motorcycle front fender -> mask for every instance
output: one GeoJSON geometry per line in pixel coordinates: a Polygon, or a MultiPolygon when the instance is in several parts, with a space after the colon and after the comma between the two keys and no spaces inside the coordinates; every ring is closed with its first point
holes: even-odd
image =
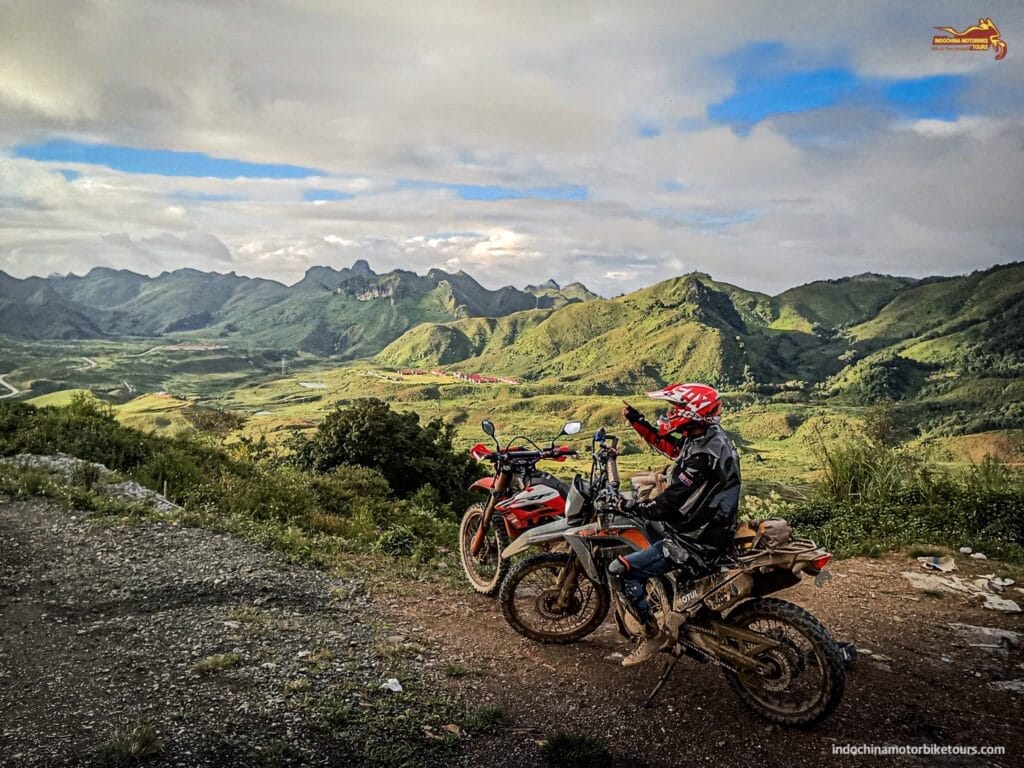
{"type": "Polygon", "coordinates": [[[492,491],[495,481],[495,476],[488,476],[479,479],[469,486],[469,491],[485,491],[489,493],[492,491]]]}
{"type": "Polygon", "coordinates": [[[598,567],[594,560],[590,547],[579,535],[568,535],[565,538],[570,547],[582,566],[587,576],[594,582],[599,584],[604,583],[603,574],[599,572],[598,567]]]}
{"type": "Polygon", "coordinates": [[[501,553],[502,559],[507,559],[528,549],[536,544],[564,538],[564,532],[570,528],[563,516],[548,523],[528,529],[509,544],[501,553]]]}

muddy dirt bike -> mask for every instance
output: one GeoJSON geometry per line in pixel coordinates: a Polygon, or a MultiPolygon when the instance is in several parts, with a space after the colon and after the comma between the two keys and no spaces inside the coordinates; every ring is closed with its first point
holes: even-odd
{"type": "MultiPolygon", "coordinates": [[[[832,556],[809,539],[794,538],[783,520],[744,522],[736,531],[732,552],[715,565],[711,574],[692,582],[675,571],[647,583],[648,600],[658,623],[670,639],[663,650],[670,658],[661,677],[643,706],[649,707],[682,656],[719,666],[740,700],[761,717],[786,726],[806,725],[826,718],[839,704],[846,684],[842,650],[821,623],[802,607],[768,595],[797,584],[803,576],[813,576],[819,587],[831,576],[825,568],[832,556]]],[[[644,549],[662,538],[660,525],[623,512],[623,498],[610,486],[590,495],[578,477],[573,483],[567,502],[567,515],[573,512],[584,522],[561,533],[570,551],[536,554],[518,563],[502,586],[500,601],[504,617],[519,634],[542,643],[568,643],[579,639],[598,627],[610,599],[619,633],[635,643],[644,640],[643,626],[629,602],[610,586],[607,565],[616,557],[644,549]]],[[[535,544],[530,530],[505,549],[510,556],[535,544]]]]}
{"type": "MultiPolygon", "coordinates": [[[[486,491],[489,495],[486,501],[474,503],[465,510],[460,525],[459,540],[460,560],[469,583],[476,592],[489,596],[496,595],[512,564],[500,555],[510,540],[535,527],[563,516],[569,485],[556,477],[537,468],[538,461],[545,460],[564,462],[567,457],[579,455],[576,450],[567,445],[555,446],[553,438],[548,447],[538,446],[534,441],[522,436],[514,437],[503,449],[495,436],[494,424],[486,420],[482,424],[483,431],[495,440],[495,449],[478,442],[470,451],[475,460],[490,462],[494,468],[494,474],[476,481],[470,487],[470,491],[486,491]],[[529,443],[531,448],[512,444],[518,441],[529,443]]],[[[581,428],[580,422],[567,422],[557,436],[577,434],[581,428]]]]}
{"type": "MultiPolygon", "coordinates": [[[[585,503],[586,498],[604,498],[605,494],[617,494],[620,483],[618,464],[618,437],[609,435],[603,427],[593,435],[591,446],[591,469],[588,481],[577,475],[568,493],[564,516],[534,527],[520,535],[502,551],[501,558],[510,564],[513,558],[534,546],[545,551],[536,560],[552,564],[562,564],[571,558],[565,533],[592,519],[595,508],[593,504],[585,503]]],[[[593,632],[606,618],[611,602],[609,591],[605,585],[577,579],[572,586],[573,594],[559,616],[558,640],[542,640],[542,642],[574,642],[593,632]]],[[[538,639],[522,629],[523,625],[514,621],[506,614],[506,618],[517,631],[532,639],[538,639]]],[[[541,596],[538,605],[546,598],[541,596]]]]}

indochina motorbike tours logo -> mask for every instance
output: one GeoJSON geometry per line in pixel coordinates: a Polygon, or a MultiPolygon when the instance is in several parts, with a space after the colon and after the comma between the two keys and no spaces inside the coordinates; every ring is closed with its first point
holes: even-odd
{"type": "Polygon", "coordinates": [[[933,50],[978,51],[987,51],[991,49],[995,51],[995,60],[1001,60],[1006,56],[1008,48],[1006,42],[1002,40],[999,30],[990,18],[980,18],[977,25],[968,27],[961,31],[951,27],[934,27],[948,35],[934,35],[932,42],[933,50]]]}

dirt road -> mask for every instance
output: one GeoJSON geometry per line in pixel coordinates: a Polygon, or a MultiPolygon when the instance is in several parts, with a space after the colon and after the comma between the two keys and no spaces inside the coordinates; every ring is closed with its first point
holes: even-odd
{"type": "MultiPolygon", "coordinates": [[[[423,743],[424,710],[411,700],[379,690],[381,681],[393,676],[432,695],[450,688],[473,705],[500,704],[506,720],[485,734],[464,727],[459,738],[429,754],[446,765],[523,767],[542,765],[540,741],[555,731],[592,734],[610,747],[620,768],[829,765],[1018,766],[1024,754],[1024,697],[997,684],[1024,677],[1024,652],[977,647],[952,621],[1021,631],[1021,618],[984,610],[958,596],[932,597],[912,590],[898,572],[918,565],[907,557],[847,560],[833,565],[836,576],[823,591],[803,585],[787,595],[816,613],[836,635],[873,651],[849,672],[845,699],[833,718],[811,730],[780,730],[747,713],[715,669],[683,661],[652,711],[638,707],[660,673],[659,663],[626,670],[608,656],[626,650],[609,623],[577,646],[538,646],[510,631],[492,600],[470,594],[444,577],[425,581],[381,579],[368,595],[357,581],[284,564],[279,556],[227,535],[151,522],[125,527],[103,527],[45,501],[0,502],[0,766],[39,768],[96,764],[98,751],[118,731],[142,722],[156,723],[162,747],[146,766],[366,766],[365,731],[344,731],[359,711],[372,715],[371,731],[380,724],[401,725],[423,743]],[[890,758],[834,756],[832,747],[849,744],[1003,746],[1004,756],[890,758]],[[319,704],[327,696],[338,696],[341,723],[326,729],[319,704]],[[398,673],[394,666],[403,654],[414,667],[398,673]],[[378,715],[373,707],[398,704],[378,715]]],[[[386,735],[376,765],[395,765],[386,735]]],[[[961,577],[999,566],[966,562],[961,577]]]]}
{"type": "Polygon", "coordinates": [[[4,503],[0,503],[0,767],[41,768],[103,764],[98,755],[120,729],[128,731],[145,722],[157,726],[160,751],[141,765],[160,766],[354,765],[353,744],[331,735],[305,700],[341,683],[373,690],[387,673],[375,653],[366,597],[346,581],[282,563],[279,557],[228,535],[155,523],[104,528],[46,501],[4,503]],[[337,589],[345,594],[344,606],[334,599],[337,589]]]}
{"type": "Polygon", "coordinates": [[[0,377],[0,385],[10,391],[4,394],[0,394],[0,399],[18,396],[22,392],[13,385],[6,381],[6,376],[11,374],[2,374],[0,377]]]}
{"type": "MultiPolygon", "coordinates": [[[[652,711],[638,708],[664,668],[659,661],[628,670],[607,657],[628,650],[609,620],[588,640],[573,646],[542,646],[518,637],[507,627],[494,600],[430,586],[380,595],[382,611],[403,615],[405,626],[437,644],[437,655],[467,671],[452,682],[464,695],[502,702],[510,714],[510,723],[497,739],[476,744],[462,765],[537,766],[539,734],[560,730],[593,734],[608,743],[623,766],[776,766],[825,765],[1018,766],[1024,764],[1024,695],[996,687],[999,681],[1024,678],[1024,652],[972,647],[977,640],[948,624],[962,623],[1024,631],[1022,618],[985,610],[959,596],[931,596],[912,590],[899,571],[921,567],[911,557],[892,555],[880,559],[857,558],[832,564],[835,578],[820,590],[808,581],[784,595],[814,612],[838,638],[851,640],[885,658],[864,656],[849,670],[845,699],[832,719],[810,730],[779,730],[745,711],[718,670],[689,661],[681,662],[652,711]],[[833,755],[834,745],[1000,745],[1008,751],[1003,757],[880,757],[833,755]]],[[[993,563],[965,562],[960,576],[994,570],[993,563]]]]}

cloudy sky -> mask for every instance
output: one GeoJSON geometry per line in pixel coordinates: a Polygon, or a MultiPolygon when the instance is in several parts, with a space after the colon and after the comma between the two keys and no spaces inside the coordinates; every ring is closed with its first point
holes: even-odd
{"type": "Polygon", "coordinates": [[[871,271],[910,275],[951,274],[1020,259],[1024,242],[1024,4],[1006,1],[901,3],[713,2],[246,2],[0,0],[0,269],[18,277],[110,266],[153,274],[185,266],[296,281],[310,265],[346,266],[363,257],[376,269],[464,269],[489,286],[577,280],[608,296],[695,269],[747,287],[773,292],[814,279],[871,271]],[[992,52],[932,50],[933,27],[976,25],[980,14],[992,18],[1009,50],[1000,62],[992,52]]]}

